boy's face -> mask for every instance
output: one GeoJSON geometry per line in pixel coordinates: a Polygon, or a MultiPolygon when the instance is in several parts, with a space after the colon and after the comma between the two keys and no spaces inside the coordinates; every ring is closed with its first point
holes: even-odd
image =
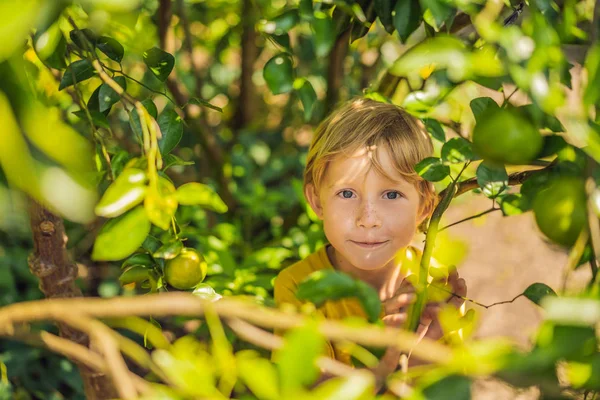
{"type": "Polygon", "coordinates": [[[336,261],[346,268],[354,268],[365,271],[377,270],[388,265],[399,250],[409,245],[416,231],[416,227],[426,216],[420,212],[419,195],[414,185],[408,182],[394,169],[390,153],[384,148],[378,148],[378,154],[381,165],[393,180],[388,179],[377,171],[370,158],[371,154],[365,150],[360,150],[350,157],[338,156],[329,163],[319,189],[315,189],[313,185],[307,185],[306,192],[307,200],[319,218],[323,220],[325,233],[335,252],[336,261]]]}

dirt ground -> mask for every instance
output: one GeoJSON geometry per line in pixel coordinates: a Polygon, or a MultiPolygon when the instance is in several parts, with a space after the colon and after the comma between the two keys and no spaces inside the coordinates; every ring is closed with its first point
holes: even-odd
{"type": "MultiPolygon", "coordinates": [[[[532,212],[517,216],[505,217],[499,212],[493,212],[475,220],[467,221],[448,229],[453,239],[460,239],[468,245],[467,257],[458,266],[459,273],[468,283],[468,297],[486,305],[501,301],[512,299],[533,282],[543,282],[558,292],[561,288],[568,255],[565,251],[546,243],[537,229],[532,212]]],[[[522,296],[512,303],[497,306],[487,309],[471,305],[480,314],[480,321],[474,338],[507,337],[526,349],[531,347],[530,338],[542,320],[543,310],[522,296]]],[[[475,383],[473,390],[473,400],[527,400],[540,398],[536,388],[518,391],[507,385],[495,380],[482,380],[475,383]]],[[[491,205],[490,201],[482,196],[471,196],[452,206],[446,213],[441,226],[460,220],[488,209],[491,205]]],[[[567,290],[583,287],[590,278],[589,268],[584,266],[570,275],[567,281],[567,290]]]]}

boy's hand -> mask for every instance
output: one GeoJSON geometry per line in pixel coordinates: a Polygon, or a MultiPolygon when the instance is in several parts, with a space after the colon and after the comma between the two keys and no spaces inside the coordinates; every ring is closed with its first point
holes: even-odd
{"type": "Polygon", "coordinates": [[[442,286],[456,294],[450,296],[445,303],[429,303],[426,307],[421,317],[419,331],[421,331],[423,336],[433,340],[438,340],[443,337],[444,333],[438,318],[438,314],[444,304],[450,304],[457,308],[461,307],[465,301],[460,297],[466,297],[467,293],[467,288],[465,280],[459,277],[459,275],[456,269],[455,269],[450,272],[447,283],[445,282],[440,282],[436,284],[442,286]]]}

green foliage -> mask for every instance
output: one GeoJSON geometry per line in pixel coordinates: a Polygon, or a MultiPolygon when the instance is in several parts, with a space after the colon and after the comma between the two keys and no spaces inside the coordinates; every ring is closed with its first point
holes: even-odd
{"type": "MultiPolygon", "coordinates": [[[[589,222],[587,182],[599,182],[600,130],[597,123],[600,49],[586,30],[593,21],[593,11],[582,2],[527,2],[523,14],[499,3],[500,10],[479,2],[387,0],[318,2],[303,0],[282,5],[272,1],[179,2],[172,11],[178,19],[165,43],[176,44],[173,55],[158,47],[162,16],[156,2],[76,1],[72,4],[39,0],[0,4],[0,52],[1,190],[18,189],[67,219],[69,252],[83,265],[102,260],[82,283],[85,294],[108,296],[171,291],[165,280],[165,266],[187,247],[201,253],[209,275],[192,293],[209,301],[238,294],[266,306],[273,305],[273,280],[281,269],[327,243],[319,221],[303,198],[301,179],[311,133],[337,102],[368,92],[368,97],[400,105],[419,118],[434,141],[435,154],[414,166],[417,174],[440,189],[476,178],[480,191],[510,217],[533,209],[539,229],[551,240],[570,250],[574,264],[594,263],[591,243],[586,237],[589,222]],[[582,64],[586,74],[576,91],[570,92],[572,64],[582,64]],[[506,164],[510,173],[529,171],[519,193],[511,190],[506,164]],[[96,234],[92,231],[93,209],[96,216],[108,219],[96,234]],[[452,34],[461,19],[471,20],[474,27],[452,34]],[[574,60],[567,49],[574,44],[582,49],[580,60],[574,60]],[[106,81],[106,75],[128,94],[121,97],[106,81]],[[563,107],[569,97],[576,98],[566,116],[563,107]],[[542,171],[530,172],[530,163],[542,171]]],[[[151,379],[170,383],[155,385],[164,398],[373,398],[373,377],[364,370],[311,387],[320,374],[315,363],[326,343],[315,326],[302,327],[287,334],[273,365],[265,351],[246,343],[213,319],[193,329],[195,321],[175,320],[114,324],[144,337],[140,342],[155,347],[151,379]],[[190,333],[170,345],[152,340],[161,329],[190,333]]],[[[415,398],[469,398],[472,376],[494,374],[518,386],[538,385],[545,396],[560,396],[556,364],[562,363],[571,390],[599,390],[597,339],[591,326],[599,321],[597,278],[580,297],[564,297],[540,282],[527,287],[523,295],[547,310],[533,350],[525,353],[473,340],[462,347],[452,362],[409,375],[415,398]]],[[[0,357],[9,374],[0,381],[0,397],[83,398],[83,389],[73,364],[37,349],[2,341],[0,357]]],[[[371,322],[378,320],[382,303],[372,287],[334,271],[324,271],[301,284],[297,296],[319,306],[330,300],[357,297],[371,322]]],[[[11,232],[1,232],[0,303],[4,305],[42,297],[25,261],[31,241],[11,241],[11,232]]],[[[440,215],[453,199],[448,196],[438,209],[440,215]]],[[[472,314],[455,320],[466,325],[472,314]]]]}

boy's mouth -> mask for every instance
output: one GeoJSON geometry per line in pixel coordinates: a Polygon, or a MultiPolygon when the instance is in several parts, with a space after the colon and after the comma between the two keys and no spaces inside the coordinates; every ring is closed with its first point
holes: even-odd
{"type": "Polygon", "coordinates": [[[351,240],[351,242],[362,248],[373,249],[382,246],[388,242],[386,239],[386,241],[374,242],[363,242],[355,241],[351,240]]]}

